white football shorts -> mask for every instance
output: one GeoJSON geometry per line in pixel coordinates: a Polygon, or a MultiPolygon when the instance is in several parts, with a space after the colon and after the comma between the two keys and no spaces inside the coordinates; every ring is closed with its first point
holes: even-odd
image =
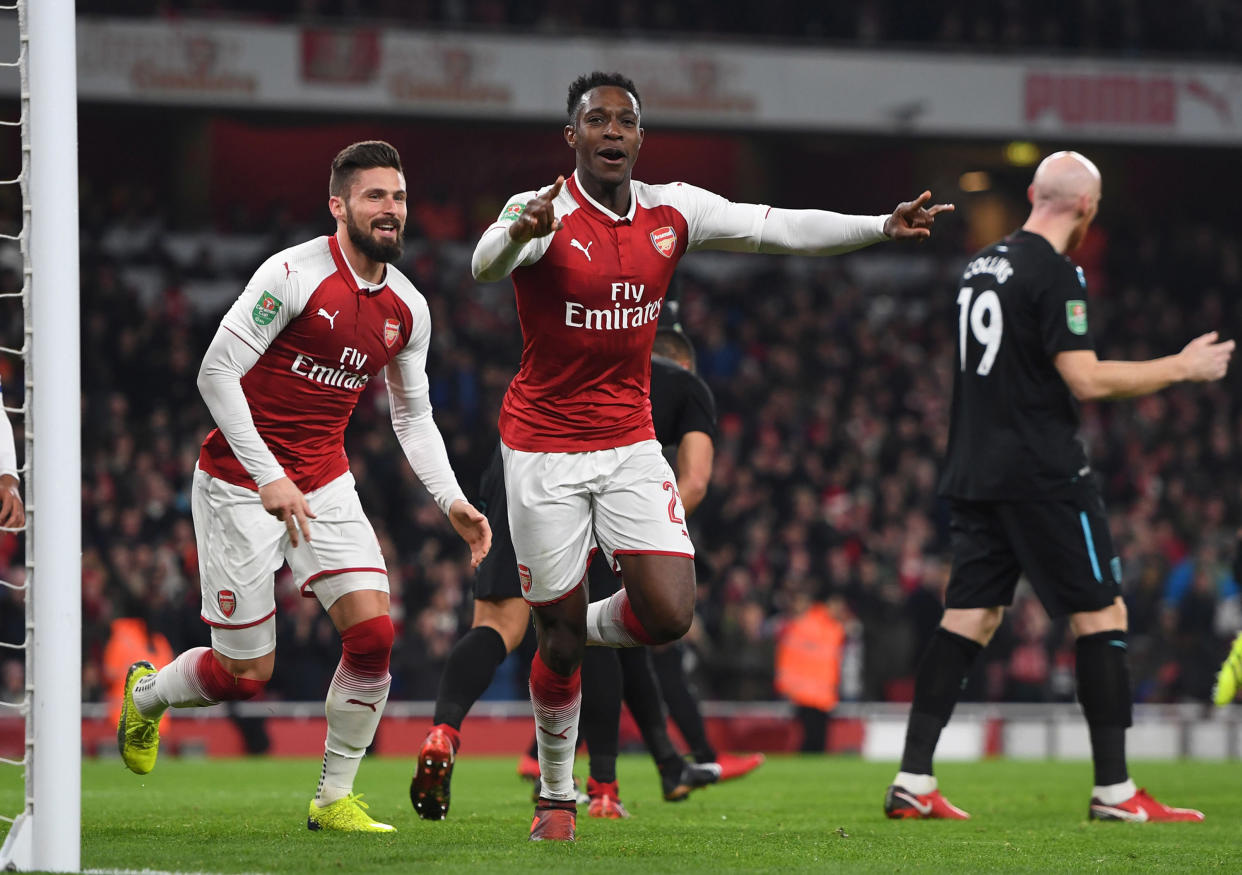
{"type": "Polygon", "coordinates": [[[308,521],[312,538],[292,548],[285,524],[264,510],[257,492],[213,477],[196,468],[192,492],[192,512],[197,542],[202,600],[201,617],[212,629],[213,648],[236,659],[256,658],[275,649],[275,611],[274,574],[286,560],[304,597],[318,597],[326,610],[345,592],[367,590],[389,591],[386,567],[376,536],[361,507],[352,474],[348,472],[305,496],[316,518],[308,521]]]}
{"type": "Polygon", "coordinates": [[[655,439],[613,449],[568,453],[523,452],[502,445],[509,522],[524,599],[532,605],[549,604],[564,597],[585,580],[588,563],[597,543],[615,572],[619,570],[618,556],[629,554],[655,554],[694,558],[694,549],[684,522],[685,516],[673,473],[655,439]]]}

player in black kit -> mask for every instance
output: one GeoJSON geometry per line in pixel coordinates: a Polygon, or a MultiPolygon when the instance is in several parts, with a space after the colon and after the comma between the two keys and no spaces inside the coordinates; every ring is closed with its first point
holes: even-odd
{"type": "MultiPolygon", "coordinates": [[[[499,446],[480,482],[479,506],[493,523],[493,549],[477,569],[474,581],[475,612],[473,626],[454,646],[442,676],[431,729],[421,747],[409,794],[416,811],[424,819],[444,819],[449,808],[451,771],[460,742],[460,727],[468,711],[487,688],[504,658],[521,643],[529,623],[529,609],[522,595],[508,524],[503,472],[499,446]]],[[[627,817],[617,797],[615,766],[622,683],[617,653],[626,664],[625,685],[626,700],[660,769],[664,796],[672,802],[684,798],[691,790],[721,779],[721,766],[715,763],[685,763],[672,746],[646,648],[634,648],[632,657],[608,648],[592,647],[584,669],[592,683],[583,686],[583,730],[591,752],[590,815],[600,817],[627,817]]],[[[678,486],[687,514],[703,498],[710,474],[716,409],[708,387],[692,371],[693,349],[679,330],[659,329],[653,349],[651,391],[655,432],[661,442],[678,446],[678,486]],[[670,358],[687,361],[685,368],[670,358]]],[[[606,597],[617,590],[619,579],[598,556],[589,567],[591,597],[606,597]]],[[[700,746],[693,731],[685,734],[696,748],[707,744],[699,719],[700,746]]],[[[534,771],[519,769],[526,777],[538,778],[537,760],[527,757],[534,771]]],[[[762,762],[761,758],[729,777],[740,776],[762,762]]]]}
{"type": "Polygon", "coordinates": [[[1120,595],[1120,564],[1113,551],[1107,516],[1078,433],[1080,401],[1131,397],[1153,393],[1175,382],[1216,380],[1224,377],[1234,342],[1218,342],[1215,331],[1192,340],[1179,354],[1142,362],[1099,361],[1088,329],[1086,281],[1082,270],[1064,255],[1079,246],[1098,209],[1101,180],[1095,165],[1076,152],[1058,152],[1040,163],[1028,192],[1033,208],[1022,229],[982,251],[966,268],[957,295],[958,340],[947,464],[939,488],[950,504],[953,562],[942,622],[927,648],[917,676],[900,771],[886,793],[884,808],[890,818],[969,818],[939,793],[932,766],[933,753],[972,663],[994,634],[1023,572],[1051,617],[1067,616],[1076,641],[1077,694],[1089,726],[1095,777],[1088,817],[1101,820],[1166,821],[1203,820],[1201,812],[1167,807],[1136,787],[1127,770],[1124,732],[1131,723],[1132,702],[1126,648],[1126,611],[1120,595]]]}

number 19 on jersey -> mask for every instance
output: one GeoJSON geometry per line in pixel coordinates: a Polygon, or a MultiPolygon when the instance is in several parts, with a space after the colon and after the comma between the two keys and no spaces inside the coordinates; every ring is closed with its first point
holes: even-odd
{"type": "Polygon", "coordinates": [[[990,289],[981,291],[976,298],[972,287],[962,287],[957,298],[959,309],[959,353],[961,370],[966,370],[968,332],[984,349],[976,371],[980,376],[986,376],[992,369],[1001,345],[1003,332],[1003,317],[1000,299],[996,292],[990,289]]]}

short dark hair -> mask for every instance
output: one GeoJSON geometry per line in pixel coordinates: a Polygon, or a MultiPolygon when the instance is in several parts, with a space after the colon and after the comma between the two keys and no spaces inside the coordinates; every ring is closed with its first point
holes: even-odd
{"type": "Polygon", "coordinates": [[[361,170],[379,167],[389,167],[403,173],[400,157],[395,147],[383,140],[371,140],[353,143],[341,150],[332,161],[329,188],[330,196],[345,197],[356,173],[361,170]]]}
{"type": "Polygon", "coordinates": [[[659,328],[656,333],[652,350],[652,354],[678,361],[689,361],[691,370],[695,370],[696,356],[694,346],[687,336],[677,328],[659,328]]]}
{"type": "Polygon", "coordinates": [[[568,121],[570,125],[575,124],[578,107],[584,95],[592,89],[603,86],[619,87],[630,93],[634,98],[640,112],[642,108],[641,98],[636,87],[631,79],[617,72],[611,73],[596,71],[579,77],[572,82],[568,90],[567,109],[568,121]]]}

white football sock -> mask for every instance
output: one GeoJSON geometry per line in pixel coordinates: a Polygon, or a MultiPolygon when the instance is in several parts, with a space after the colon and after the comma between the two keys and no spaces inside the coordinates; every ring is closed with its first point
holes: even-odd
{"type": "Polygon", "coordinates": [[[391,683],[391,676],[386,672],[382,678],[361,676],[348,669],[342,661],[334,675],[326,696],[325,711],[328,726],[323,765],[314,802],[323,807],[350,794],[363,755],[372,742],[386,703],[391,683]]]}
{"type": "Polygon", "coordinates": [[[199,680],[197,666],[204,653],[209,653],[211,648],[197,647],[184,652],[155,674],[144,677],[135,684],[133,692],[134,702],[139,715],[146,719],[154,719],[161,716],[168,707],[201,707],[216,704],[216,700],[207,696],[199,680]]]}
{"type": "Polygon", "coordinates": [[[920,796],[930,794],[938,788],[937,780],[934,776],[909,773],[899,771],[893,782],[894,784],[920,796]]]}
{"type": "Polygon", "coordinates": [[[613,647],[628,647],[641,646],[643,642],[636,640],[627,629],[622,619],[622,612],[628,601],[628,594],[622,589],[609,597],[590,603],[587,608],[587,645],[599,645],[613,647]]]}
{"type": "Polygon", "coordinates": [[[581,705],[581,680],[579,671],[569,678],[556,675],[545,667],[537,654],[531,671],[530,690],[535,720],[540,769],[541,797],[569,802],[576,798],[572,775],[581,705]]]}
{"type": "Polygon", "coordinates": [[[1129,799],[1137,793],[1137,788],[1132,779],[1128,779],[1124,782],[1111,785],[1093,787],[1092,796],[1105,805],[1117,805],[1129,799]]]}

